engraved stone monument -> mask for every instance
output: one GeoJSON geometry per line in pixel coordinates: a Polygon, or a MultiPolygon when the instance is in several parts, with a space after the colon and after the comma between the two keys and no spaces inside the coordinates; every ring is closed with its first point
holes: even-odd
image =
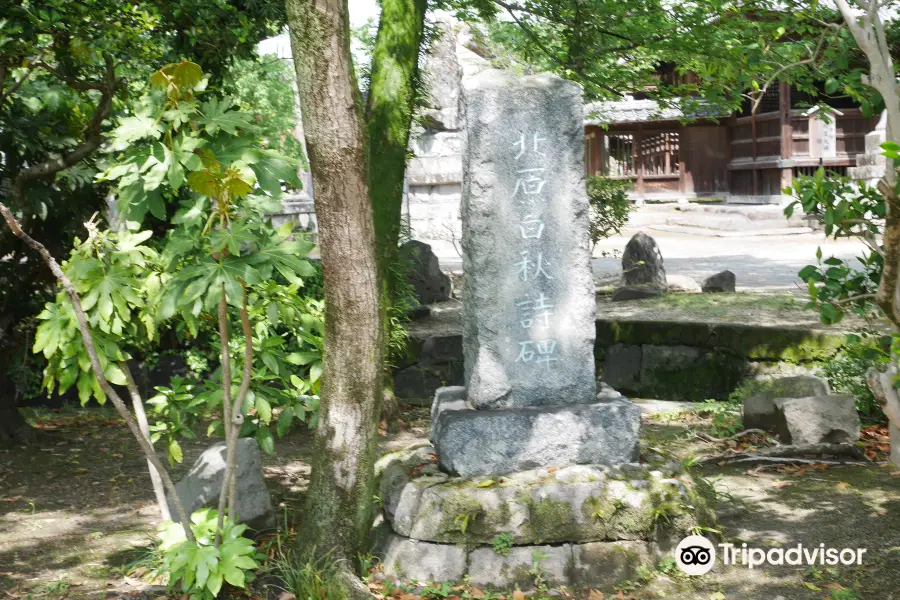
{"type": "Polygon", "coordinates": [[[467,386],[438,388],[432,408],[431,445],[422,444],[385,456],[378,465],[385,523],[379,530],[384,574],[405,581],[458,581],[466,577],[472,585],[527,589],[535,583],[531,570],[538,554],[547,585],[586,586],[604,590],[635,576],[640,565],[653,565],[662,550],[696,526],[711,526],[705,502],[684,478],[674,478],[662,457],[639,457],[640,410],[608,385],[597,389],[594,361],[595,299],[590,270],[583,157],[582,98],[579,86],[550,75],[519,77],[500,71],[487,71],[463,81],[465,137],[463,168],[464,348],[467,386]],[[492,545],[501,533],[512,544],[507,553],[498,553],[492,545]],[[664,523],[655,519],[663,504],[676,507],[664,523]]]}
{"type": "Polygon", "coordinates": [[[466,135],[462,210],[464,287],[463,310],[466,389],[440,391],[436,397],[431,435],[443,467],[461,475],[502,473],[542,466],[585,463],[614,464],[636,460],[640,410],[622,397],[598,400],[593,350],[595,335],[595,298],[590,262],[586,192],[584,178],[582,93],[578,85],[550,75],[519,77],[507,72],[490,70],[465,81],[463,88],[466,110],[466,135]]]}

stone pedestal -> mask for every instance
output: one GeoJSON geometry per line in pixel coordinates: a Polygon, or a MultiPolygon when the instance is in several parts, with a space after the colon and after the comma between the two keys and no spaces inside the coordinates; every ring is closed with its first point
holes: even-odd
{"type": "Polygon", "coordinates": [[[526,407],[496,410],[477,410],[465,396],[465,387],[439,388],[432,406],[431,440],[439,457],[441,468],[448,472],[464,476],[502,474],[542,467],[560,467],[578,464],[614,465],[638,461],[640,410],[636,405],[615,392],[588,404],[526,407]]]}
{"type": "Polygon", "coordinates": [[[386,456],[377,466],[381,474],[380,495],[384,503],[384,517],[379,544],[385,574],[405,582],[458,581],[467,575],[473,585],[506,589],[517,586],[525,591],[534,587],[533,562],[538,559],[549,585],[587,586],[610,590],[617,584],[634,577],[640,565],[652,565],[698,525],[714,527],[714,518],[708,507],[713,499],[703,482],[694,483],[690,477],[638,465],[611,467],[593,465],[532,469],[501,477],[452,477],[440,469],[433,447],[425,444],[386,456]]]}

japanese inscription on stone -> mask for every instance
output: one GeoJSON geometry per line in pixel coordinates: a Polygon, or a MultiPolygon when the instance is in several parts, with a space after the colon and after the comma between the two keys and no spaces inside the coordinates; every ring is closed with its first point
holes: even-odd
{"type": "Polygon", "coordinates": [[[593,402],[596,390],[593,354],[595,301],[589,259],[587,227],[587,200],[584,187],[582,98],[579,86],[552,76],[516,77],[503,71],[488,71],[469,80],[465,86],[467,113],[467,150],[464,163],[463,209],[464,309],[464,346],[468,395],[478,409],[593,402]]]}

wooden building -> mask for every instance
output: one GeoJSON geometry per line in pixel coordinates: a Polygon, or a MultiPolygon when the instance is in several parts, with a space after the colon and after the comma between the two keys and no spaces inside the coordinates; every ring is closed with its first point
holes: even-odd
{"type": "Polygon", "coordinates": [[[734,203],[778,203],[782,201],[781,189],[791,184],[792,178],[799,174],[812,174],[820,165],[840,173],[856,164],[856,156],[865,152],[864,137],[876,126],[877,118],[866,118],[854,105],[835,106],[829,118],[822,118],[820,111],[810,110],[808,98],[783,83],[768,90],[754,114],[747,107],[742,113],[733,115],[691,114],[644,99],[594,103],[586,107],[585,134],[586,172],[633,181],[632,195],[636,198],[655,199],[721,196],[734,203]]]}

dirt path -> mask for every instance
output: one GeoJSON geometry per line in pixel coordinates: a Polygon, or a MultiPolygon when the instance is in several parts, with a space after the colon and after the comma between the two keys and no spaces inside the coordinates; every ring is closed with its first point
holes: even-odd
{"type": "MultiPolygon", "coordinates": [[[[44,424],[47,437],[38,445],[0,452],[0,591],[10,591],[17,598],[102,598],[111,590],[130,591],[122,567],[140,556],[157,524],[145,468],[124,428],[108,412],[80,411],[72,416],[54,414],[44,424]]],[[[696,578],[659,576],[647,587],[634,586],[630,598],[775,600],[829,599],[838,585],[856,594],[836,597],[842,599],[900,600],[900,475],[879,466],[754,472],[747,466],[705,468],[704,474],[714,480],[721,495],[720,522],[727,540],[766,548],[795,545],[867,548],[863,566],[830,568],[769,567],[761,570],[717,565],[709,575],[696,578]]],[[[300,512],[308,474],[311,435],[299,431],[278,442],[276,457],[264,457],[264,469],[274,501],[281,511],[300,512]]],[[[645,423],[645,440],[684,457],[710,451],[684,424],[657,421],[645,423]]],[[[384,440],[386,448],[397,448],[423,439],[427,422],[424,411],[406,412],[407,430],[384,440]]],[[[189,465],[206,446],[206,441],[185,445],[185,465],[189,465]]],[[[690,423],[690,429],[705,428],[703,423],[690,423]]],[[[176,469],[176,478],[187,468],[176,469]]]]}

